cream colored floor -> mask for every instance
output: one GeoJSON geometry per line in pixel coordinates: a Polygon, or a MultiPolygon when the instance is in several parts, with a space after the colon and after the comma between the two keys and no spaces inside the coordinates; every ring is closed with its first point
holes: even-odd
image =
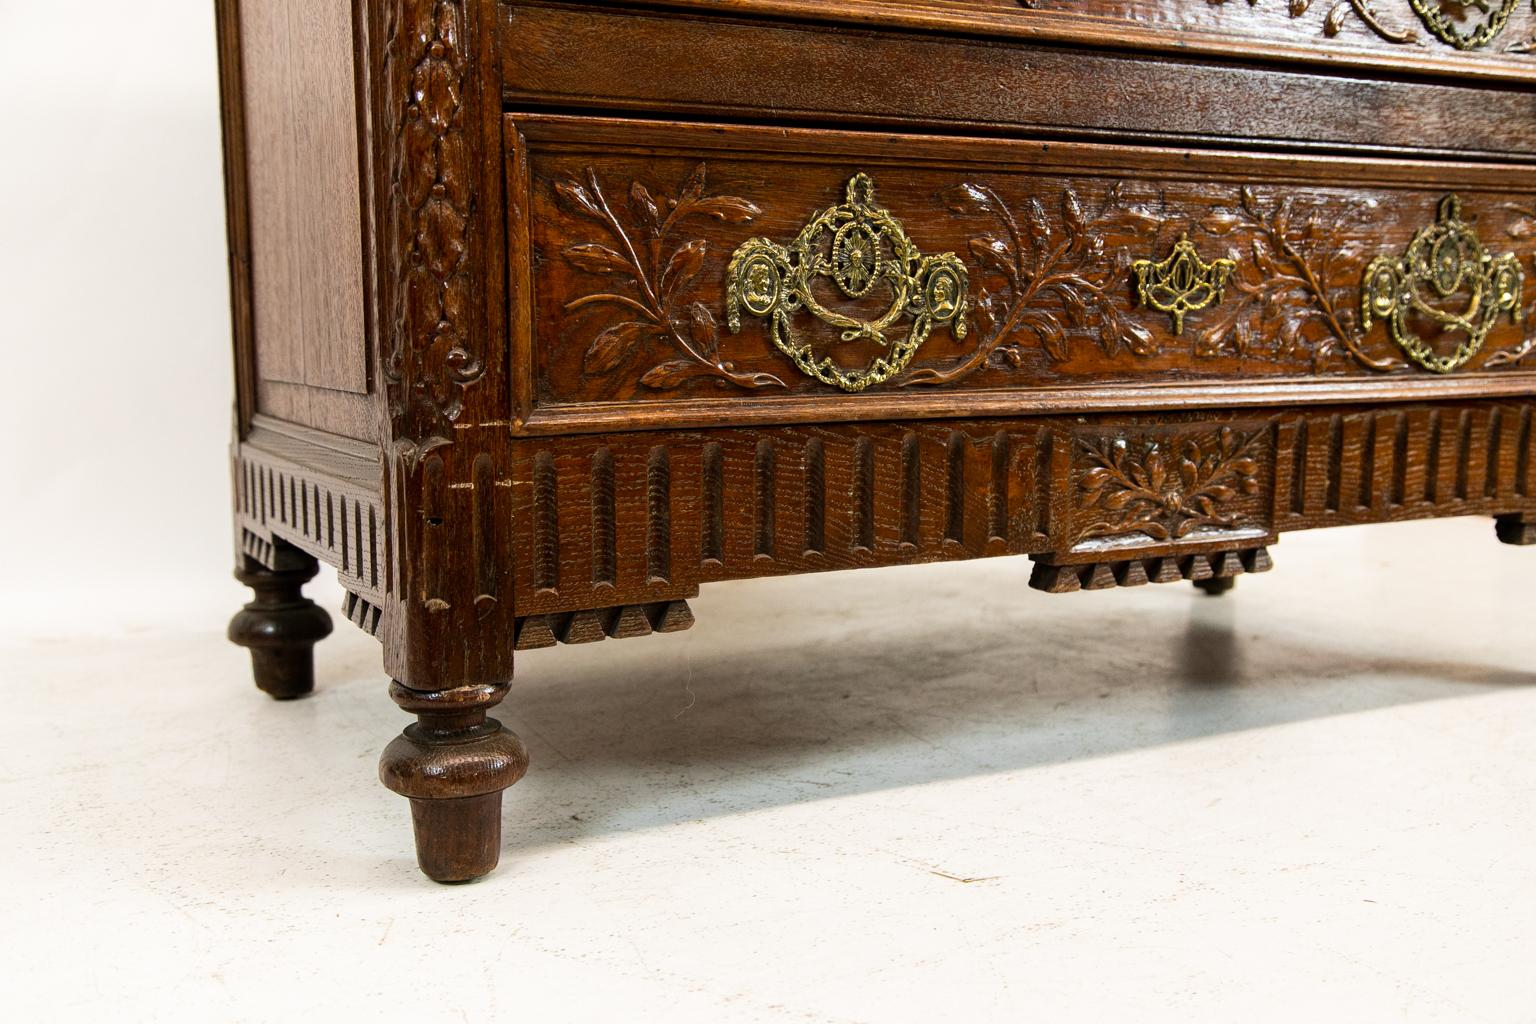
{"type": "Polygon", "coordinates": [[[1273,550],[1278,569],[1214,600],[1183,586],[1055,597],[1028,591],[1026,559],[713,586],[697,600],[691,633],[527,654],[503,718],[528,741],[535,767],[507,800],[502,869],[475,886],[441,889],[419,878],[408,855],[407,806],[375,782],[375,757],[405,719],[386,698],[373,642],[344,623],[319,650],[320,692],[310,701],[279,706],[250,688],[243,654],[218,635],[240,590],[211,586],[220,599],[155,625],[142,604],[103,602],[93,634],[37,623],[0,647],[0,697],[8,727],[0,752],[0,944],[4,1015],[11,1021],[870,1021],[1534,1021],[1536,1008],[1536,670],[1530,645],[1536,551],[1497,546],[1487,521],[1465,520],[1291,536],[1273,550]]]}

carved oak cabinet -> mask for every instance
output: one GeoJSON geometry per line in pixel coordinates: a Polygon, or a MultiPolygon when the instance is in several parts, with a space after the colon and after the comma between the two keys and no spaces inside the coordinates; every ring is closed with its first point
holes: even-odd
{"type": "Polygon", "coordinates": [[[312,689],[312,649],[331,623],[299,590],[324,561],[341,574],[347,618],[379,639],[394,701],[416,719],[382,753],[382,782],[411,801],[420,867],[437,881],[470,880],[496,865],[503,793],[527,768],[523,744],[487,714],[507,694],[517,650],[689,628],[689,599],[708,581],[998,555],[1033,558],[1032,586],[1051,593],[1189,580],[1214,593],[1270,564],[1269,548],[1282,531],[1449,515],[1489,515],[1505,543],[1536,542],[1536,317],[1536,8],[1530,0],[668,0],[593,3],[493,0],[219,0],[238,410],[232,463],[239,576],[257,596],[231,623],[230,638],[251,648],[258,686],[281,699],[312,689]]]}

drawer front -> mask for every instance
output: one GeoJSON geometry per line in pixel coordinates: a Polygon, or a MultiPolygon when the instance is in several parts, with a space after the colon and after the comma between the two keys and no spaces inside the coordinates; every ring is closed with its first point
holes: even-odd
{"type": "Polygon", "coordinates": [[[1267,56],[1466,74],[1529,78],[1536,70],[1536,5],[1527,0],[1191,0],[885,0],[879,4],[850,0],[660,0],[669,6],[774,16],[830,18],[859,23],[927,29],[985,32],[1000,35],[1234,55],[1267,56]]]}
{"type": "MultiPolygon", "coordinates": [[[[501,50],[504,94],[512,107],[577,106],[588,112],[641,110],[648,116],[677,113],[700,119],[761,119],[776,124],[884,125],[907,131],[1026,132],[1095,140],[1183,145],[1189,140],[1247,150],[1257,145],[1386,151],[1428,157],[1443,155],[1536,155],[1536,89],[1473,88],[1463,59],[1454,77],[1402,78],[1397,64],[1375,77],[1347,75],[1340,69],[1255,67],[1194,57],[1089,49],[1113,37],[1106,26],[1079,27],[1083,48],[829,25],[778,23],[593,7],[510,7],[501,50]]],[[[1014,20],[1032,21],[1035,12],[1018,11],[1014,20]]],[[[893,5],[866,3],[861,6],[885,11],[893,5]]]]}
{"type": "Polygon", "coordinates": [[[515,429],[534,433],[722,423],[817,421],[1265,403],[1283,391],[1286,401],[1311,402],[1529,393],[1536,282],[1536,188],[1525,170],[1503,166],[1253,155],[800,130],[749,129],[538,116],[508,117],[515,429]]]}

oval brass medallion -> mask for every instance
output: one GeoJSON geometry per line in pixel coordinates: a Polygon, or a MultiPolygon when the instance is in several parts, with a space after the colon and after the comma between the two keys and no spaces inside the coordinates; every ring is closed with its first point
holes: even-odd
{"type": "Polygon", "coordinates": [[[751,239],[736,250],[727,268],[727,324],[733,332],[741,330],[741,312],[768,319],[772,340],[807,376],[854,393],[888,380],[902,372],[936,325],[948,325],[958,339],[965,338],[969,288],[966,266],[952,253],[925,257],[909,239],[901,223],[876,203],[873,179],[860,172],[847,183],[846,203],[817,212],[790,245],[782,246],[766,238],[751,239]],[[840,330],[841,342],[869,341],[878,349],[863,368],[845,369],[795,334],[790,319],[803,308],[824,323],[840,330]],[[816,278],[829,278],[845,297],[862,299],[883,283],[892,293],[886,312],[872,321],[854,318],[825,307],[811,291],[816,278]],[[904,337],[891,338],[888,330],[907,317],[913,322],[904,337]]]}

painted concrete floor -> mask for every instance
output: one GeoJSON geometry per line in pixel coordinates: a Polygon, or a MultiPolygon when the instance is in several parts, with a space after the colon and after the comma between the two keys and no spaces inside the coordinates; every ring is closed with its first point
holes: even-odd
{"type": "Polygon", "coordinates": [[[1536,673],[1529,642],[1536,550],[1497,546],[1487,521],[1466,520],[1292,536],[1272,550],[1278,568],[1215,600],[1182,585],[1056,597],[1028,591],[1026,559],[713,586],[694,603],[699,625],[687,634],[529,653],[501,717],[528,741],[535,767],[508,797],[501,871],[474,886],[441,889],[418,877],[410,858],[406,805],[375,782],[375,757],[405,719],[386,698],[373,642],[343,623],[319,651],[320,693],[285,706],[260,698],[221,626],[242,593],[232,585],[176,621],[113,627],[104,611],[95,636],[39,626],[0,645],[0,693],[9,727],[0,755],[0,863],[9,882],[0,906],[0,997],[8,1020],[425,1021],[1536,1021],[1536,673]]]}

